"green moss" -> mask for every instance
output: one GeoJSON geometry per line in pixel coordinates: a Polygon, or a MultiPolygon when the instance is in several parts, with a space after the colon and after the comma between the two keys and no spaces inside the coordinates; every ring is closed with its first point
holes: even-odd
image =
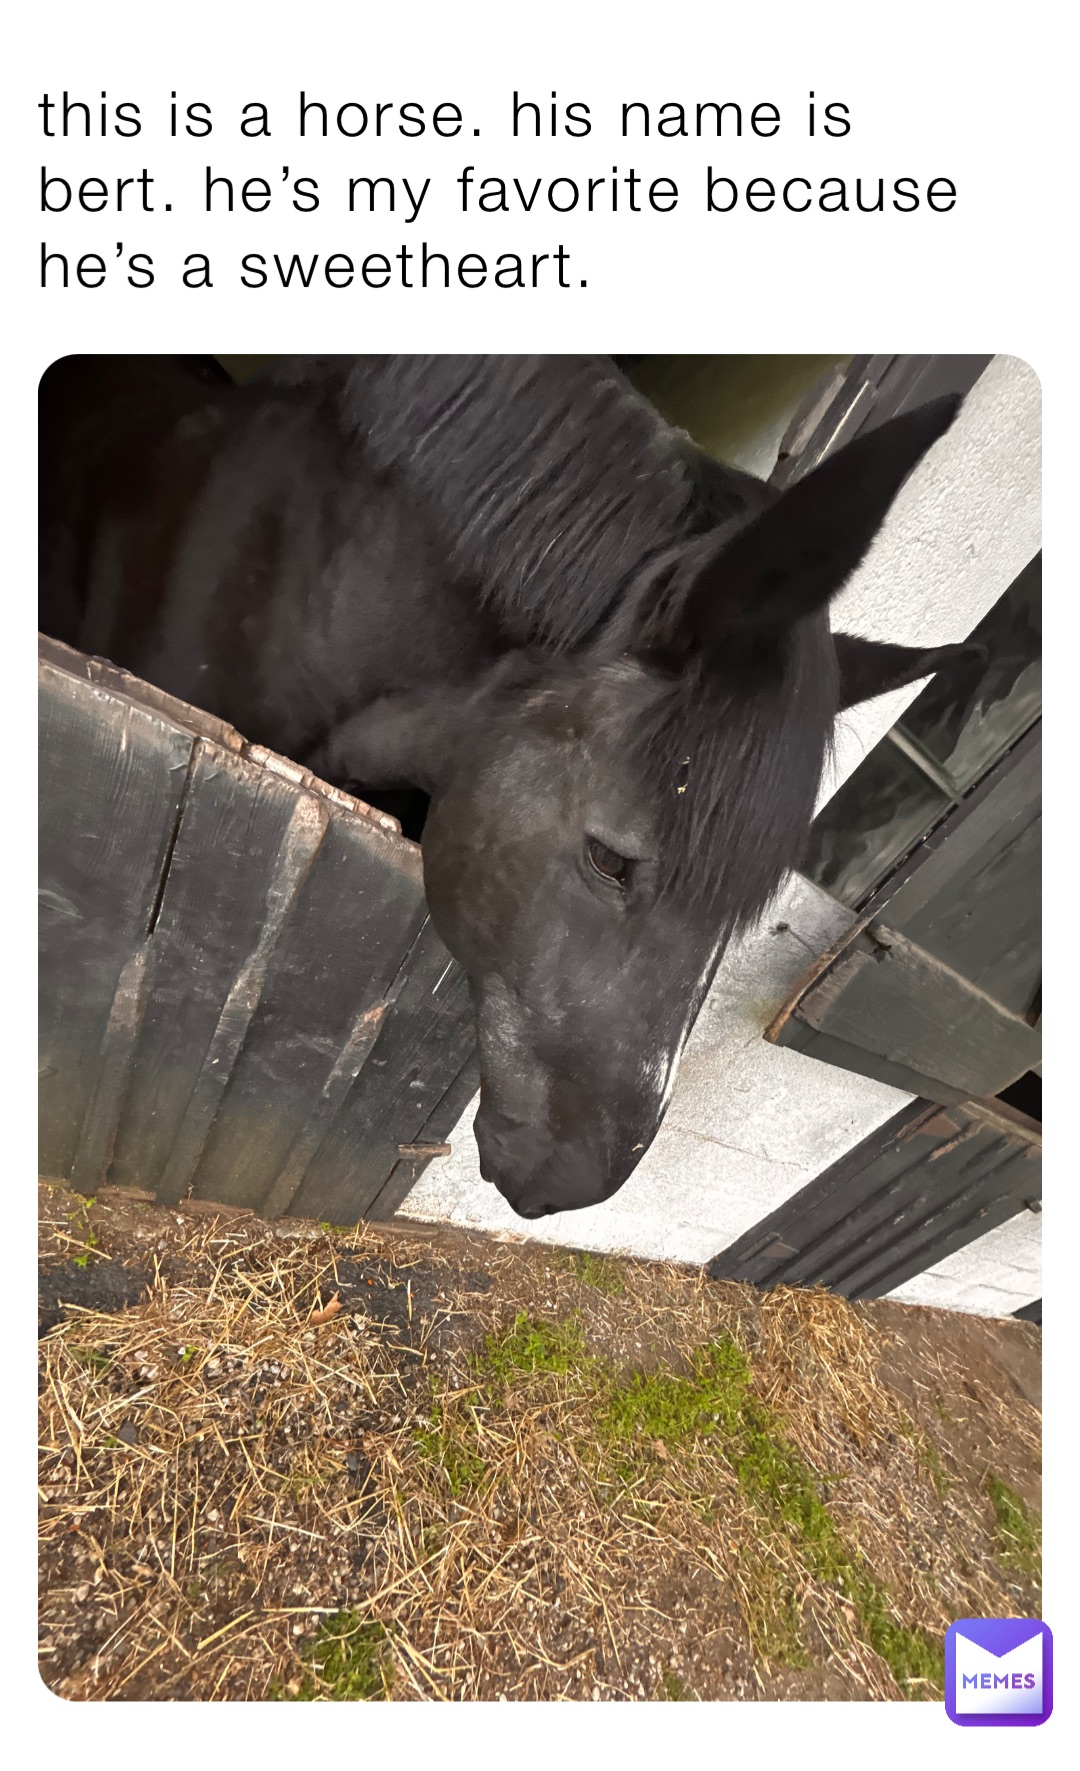
{"type": "Polygon", "coordinates": [[[590,1371],[595,1364],[585,1350],[580,1325],[574,1319],[561,1323],[535,1322],[520,1312],[509,1330],[486,1337],[482,1349],[470,1361],[476,1382],[475,1388],[445,1404],[435,1389],[431,1411],[431,1426],[416,1431],[415,1440],[424,1454],[439,1466],[453,1497],[475,1489],[488,1480],[489,1470],[483,1455],[479,1409],[503,1406],[507,1387],[522,1379],[590,1371]]]}
{"type": "Polygon", "coordinates": [[[610,1385],[598,1423],[601,1440],[615,1445],[642,1446],[654,1456],[656,1443],[661,1442],[668,1453],[690,1445],[699,1437],[720,1430],[729,1435],[737,1425],[749,1383],[749,1371],[744,1357],[730,1340],[702,1349],[695,1357],[691,1374],[679,1375],[668,1371],[634,1372],[610,1385]]]}
{"type": "Polygon", "coordinates": [[[693,1701],[693,1695],[682,1678],[670,1668],[665,1668],[661,1674],[660,1690],[657,1694],[658,1700],[680,1702],[693,1701]]]}
{"type": "Polygon", "coordinates": [[[388,1697],[392,1681],[392,1664],[388,1653],[386,1629],[375,1619],[363,1619],[354,1611],[342,1611],[327,1619],[321,1626],[313,1642],[304,1649],[303,1658],[308,1669],[296,1690],[271,1689],[270,1699],[298,1701],[380,1701],[388,1697]]]}
{"type": "MultiPolygon", "coordinates": [[[[780,1533],[808,1575],[849,1602],[859,1634],[887,1662],[901,1690],[909,1697],[938,1697],[943,1687],[942,1647],[924,1632],[907,1630],[891,1613],[888,1590],[861,1556],[847,1548],[821,1494],[826,1481],[807,1465],[777,1418],[754,1394],[748,1358],[729,1336],[699,1350],[685,1374],[664,1370],[623,1372],[587,1351],[578,1319],[545,1323],[520,1313],[509,1330],[488,1337],[471,1363],[476,1382],[474,1406],[459,1395],[448,1409],[436,1397],[431,1428],[418,1434],[419,1445],[440,1465],[452,1494],[478,1486],[487,1475],[477,1408],[504,1405],[508,1389],[518,1383],[555,1380],[589,1406],[590,1428],[576,1449],[604,1480],[619,1479],[631,1490],[623,1504],[650,1517],[665,1503],[641,1484],[641,1477],[676,1458],[691,1462],[702,1443],[719,1451],[761,1518],[763,1532],[780,1533]]],[[[761,1655],[799,1667],[810,1663],[802,1632],[801,1592],[784,1579],[774,1558],[762,1556],[752,1570],[744,1565],[743,1601],[753,1646],[761,1655]]],[[[702,1525],[713,1528],[723,1508],[717,1497],[701,1495],[702,1525]]],[[[1010,1512],[1011,1542],[1023,1536],[1010,1512]]],[[[681,1698],[665,1685],[665,1700],[681,1698]]]]}
{"type": "Polygon", "coordinates": [[[282,1491],[288,1494],[295,1500],[328,1486],[340,1475],[340,1468],[321,1470],[304,1467],[291,1468],[281,1475],[279,1484],[282,1491]]]}
{"type": "MultiPolygon", "coordinates": [[[[697,1354],[692,1372],[682,1377],[669,1372],[635,1373],[612,1384],[600,1417],[602,1435],[634,1457],[657,1456],[656,1441],[668,1452],[690,1452],[699,1439],[720,1437],[724,1455],[743,1491],[773,1529],[782,1533],[812,1577],[840,1592],[853,1607],[860,1633],[886,1661],[907,1696],[939,1696],[943,1683],[942,1647],[924,1633],[905,1630],[890,1613],[887,1590],[862,1559],[846,1547],[820,1494],[821,1480],[806,1464],[773,1415],[753,1394],[748,1360],[732,1340],[724,1339],[697,1354]]],[[[758,1651],[794,1666],[807,1665],[797,1597],[761,1565],[748,1583],[748,1626],[758,1651]]]]}
{"type": "Polygon", "coordinates": [[[517,1378],[539,1374],[562,1375],[576,1370],[585,1375],[597,1364],[585,1351],[580,1323],[574,1318],[555,1323],[531,1320],[527,1313],[518,1313],[512,1328],[500,1335],[487,1335],[482,1352],[473,1361],[476,1374],[494,1386],[503,1388],[517,1378]]]}
{"type": "Polygon", "coordinates": [[[432,1406],[430,1427],[416,1430],[415,1438],[419,1448],[441,1471],[452,1496],[456,1497],[481,1486],[488,1475],[487,1466],[480,1452],[478,1428],[474,1414],[462,1412],[458,1405],[448,1410],[436,1397],[432,1406]]]}
{"type": "Polygon", "coordinates": [[[424,1527],[420,1536],[420,1544],[422,1555],[425,1561],[433,1559],[439,1555],[445,1542],[445,1531],[437,1525],[424,1527]]]}
{"type": "Polygon", "coordinates": [[[854,1608],[858,1631],[889,1666],[901,1690],[909,1697],[939,1697],[943,1689],[943,1650],[941,1644],[924,1632],[908,1630],[895,1619],[888,1604],[888,1590],[874,1575],[862,1557],[847,1548],[819,1494],[817,1479],[793,1446],[780,1435],[761,1404],[749,1397],[743,1412],[743,1444],[733,1460],[736,1476],[750,1497],[785,1533],[816,1580],[837,1590],[854,1608]]]}
{"type": "Polygon", "coordinates": [[[886,1588],[871,1575],[864,1565],[852,1563],[845,1575],[845,1588],[856,1607],[862,1633],[889,1667],[905,1696],[932,1700],[941,1699],[944,1687],[944,1662],[943,1645],[923,1632],[910,1630],[897,1622],[888,1609],[886,1588]]]}
{"type": "Polygon", "coordinates": [[[744,1549],[740,1558],[742,1581],[740,1599],[753,1651],[766,1661],[779,1662],[796,1670],[810,1666],[811,1658],[804,1643],[799,1597],[775,1562],[744,1549]]]}
{"type": "Polygon", "coordinates": [[[578,1278],[598,1291],[609,1296],[622,1296],[625,1290],[623,1274],[618,1264],[614,1261],[587,1251],[581,1251],[571,1255],[570,1260],[571,1269],[578,1278]]]}
{"type": "Polygon", "coordinates": [[[74,1210],[67,1215],[69,1230],[75,1235],[83,1237],[85,1251],[73,1258],[73,1265],[85,1269],[89,1262],[89,1252],[98,1249],[100,1239],[90,1223],[90,1208],[96,1204],[96,1196],[86,1196],[79,1200],[74,1210]]]}
{"type": "Polygon", "coordinates": [[[99,1349],[82,1347],[69,1344],[68,1351],[73,1360],[87,1369],[101,1374],[111,1370],[113,1365],[113,1359],[105,1352],[99,1349]]]}
{"type": "Polygon", "coordinates": [[[99,1239],[96,1233],[92,1228],[88,1228],[85,1237],[85,1252],[74,1257],[74,1264],[82,1269],[88,1265],[90,1251],[96,1250],[99,1245],[99,1239]]]}
{"type": "Polygon", "coordinates": [[[1041,1524],[1038,1515],[1030,1509],[1021,1496],[999,1477],[990,1471],[986,1479],[987,1492],[995,1514],[996,1534],[1001,1561],[1037,1582],[1041,1573],[1041,1524]]]}
{"type": "Polygon", "coordinates": [[[923,1459],[929,1472],[936,1494],[943,1501],[949,1492],[951,1484],[946,1476],[936,1447],[928,1439],[922,1446],[923,1459]]]}

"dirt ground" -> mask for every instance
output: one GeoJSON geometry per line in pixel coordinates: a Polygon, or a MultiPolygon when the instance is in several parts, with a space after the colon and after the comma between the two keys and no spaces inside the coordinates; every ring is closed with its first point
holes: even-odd
{"type": "Polygon", "coordinates": [[[1040,1329],[1014,1319],[991,1321],[881,1302],[852,1306],[828,1294],[707,1283],[698,1273],[419,1228],[273,1223],[191,1202],[175,1211],[108,1187],[92,1204],[49,1182],[41,1186],[41,1672],[50,1688],[69,1699],[492,1700],[938,1699],[943,1631],[956,1615],[1039,1615],[1040,1329]]]}

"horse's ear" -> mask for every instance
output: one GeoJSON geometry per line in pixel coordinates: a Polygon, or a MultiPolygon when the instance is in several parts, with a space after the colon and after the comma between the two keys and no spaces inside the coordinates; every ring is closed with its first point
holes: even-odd
{"type": "Polygon", "coordinates": [[[986,648],[976,643],[961,643],[926,649],[877,642],[838,632],[834,637],[839,668],[840,690],[839,709],[844,709],[933,674],[948,664],[986,663],[986,648]]]}
{"type": "Polygon", "coordinates": [[[716,549],[696,573],[680,604],[675,649],[729,658],[736,653],[775,657],[793,623],[825,605],[841,587],[865,554],[905,478],[937,438],[950,426],[960,403],[957,396],[947,396],[884,423],[848,444],[788,489],[728,540],[718,539],[716,549]]]}

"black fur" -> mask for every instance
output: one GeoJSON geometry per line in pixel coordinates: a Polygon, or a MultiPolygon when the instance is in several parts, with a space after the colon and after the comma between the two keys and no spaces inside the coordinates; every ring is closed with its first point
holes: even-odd
{"type": "Polygon", "coordinates": [[[483,1081],[476,1130],[483,1172],[526,1217],[596,1202],[620,1187],[652,1139],[666,1106],[675,1062],[728,937],[753,921],[802,852],[837,708],[932,669],[950,650],[922,653],[829,635],[828,602],[866,550],[905,474],[953,416],[943,404],[879,427],[783,493],[709,460],[643,400],[609,360],[592,357],[294,358],[242,390],[186,359],[64,359],[42,381],[41,626],[61,640],[100,653],[365,796],[420,790],[433,796],[422,848],[432,920],[471,978],[483,1081]],[[615,855],[617,882],[589,858],[615,855]]]}

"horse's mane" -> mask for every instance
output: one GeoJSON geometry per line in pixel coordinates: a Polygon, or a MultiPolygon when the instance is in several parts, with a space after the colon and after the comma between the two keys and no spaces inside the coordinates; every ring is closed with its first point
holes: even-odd
{"type": "Polygon", "coordinates": [[[756,482],[705,457],[685,434],[666,423],[608,358],[579,356],[375,356],[290,359],[273,370],[273,380],[318,392],[335,407],[338,424],[359,444],[368,463],[403,485],[438,537],[454,573],[475,585],[511,643],[571,654],[589,640],[649,564],[695,533],[747,510],[756,482]]]}
{"type": "MultiPolygon", "coordinates": [[[[272,379],[321,397],[373,466],[402,485],[439,537],[454,573],[474,582],[511,644],[571,656],[606,632],[610,657],[629,649],[654,618],[652,578],[677,602],[667,615],[677,622],[678,573],[668,582],[663,568],[697,536],[747,517],[774,496],[762,482],[713,461],[659,415],[608,359],[597,357],[410,357],[296,358],[276,367],[272,379]]],[[[802,855],[837,701],[836,663],[825,617],[807,620],[776,681],[744,684],[714,667],[688,665],[648,699],[627,737],[643,781],[653,785],[667,886],[713,905],[728,935],[751,922],[802,855]]]]}

